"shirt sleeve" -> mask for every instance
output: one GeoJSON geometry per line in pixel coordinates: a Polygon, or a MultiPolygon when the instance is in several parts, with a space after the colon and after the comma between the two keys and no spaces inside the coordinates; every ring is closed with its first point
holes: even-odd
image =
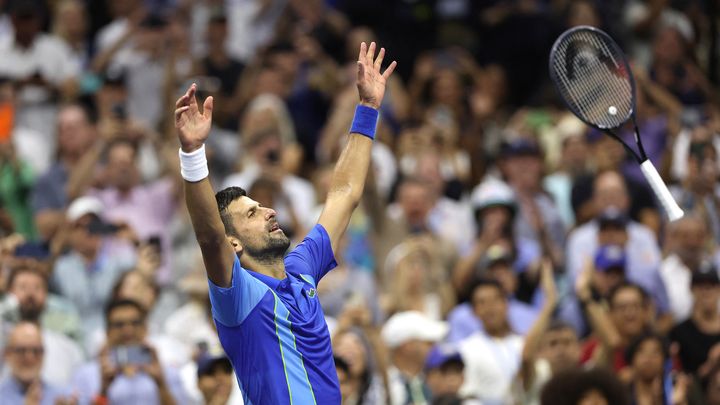
{"type": "Polygon", "coordinates": [[[287,256],[286,261],[297,265],[292,267],[292,271],[302,274],[310,275],[314,280],[316,285],[320,281],[325,274],[337,266],[332,249],[330,238],[325,229],[322,225],[317,224],[297,247],[287,256]]]}
{"type": "Polygon", "coordinates": [[[212,313],[215,320],[228,327],[232,327],[240,325],[268,291],[269,287],[264,284],[250,275],[246,270],[241,267],[239,259],[235,257],[232,270],[232,279],[230,287],[226,288],[220,287],[216,285],[209,279],[209,293],[212,309],[212,313]]]}

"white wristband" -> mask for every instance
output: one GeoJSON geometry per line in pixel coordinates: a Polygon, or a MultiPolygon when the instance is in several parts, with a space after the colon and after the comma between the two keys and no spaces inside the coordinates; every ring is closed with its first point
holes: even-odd
{"type": "Polygon", "coordinates": [[[200,148],[192,152],[188,153],[183,152],[180,148],[179,153],[181,170],[181,174],[184,179],[189,182],[198,182],[209,176],[209,171],[206,158],[204,143],[200,148]]]}

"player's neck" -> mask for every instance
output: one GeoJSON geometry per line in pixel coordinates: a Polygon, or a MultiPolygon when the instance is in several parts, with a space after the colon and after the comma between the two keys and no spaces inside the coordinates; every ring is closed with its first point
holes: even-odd
{"type": "Polygon", "coordinates": [[[285,268],[283,258],[271,259],[259,259],[251,257],[247,255],[243,255],[242,259],[241,259],[243,267],[247,268],[255,272],[281,280],[286,278],[285,268]]]}

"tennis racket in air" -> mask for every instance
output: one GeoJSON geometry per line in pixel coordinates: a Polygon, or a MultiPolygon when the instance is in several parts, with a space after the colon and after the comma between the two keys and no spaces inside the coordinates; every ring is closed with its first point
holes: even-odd
{"type": "Polygon", "coordinates": [[[658,172],[645,153],[636,121],[636,92],[634,79],[625,55],[613,39],[603,31],[589,26],[577,26],[566,31],[558,37],[551,50],[549,60],[549,67],[551,78],[567,106],[576,116],[587,124],[604,132],[621,143],[636,159],[640,166],[642,172],[664,209],[670,222],[681,218],[684,214],[673,198],[658,172]],[[634,150],[614,132],[631,118],[634,126],[634,137],[638,152],[634,150]]]}

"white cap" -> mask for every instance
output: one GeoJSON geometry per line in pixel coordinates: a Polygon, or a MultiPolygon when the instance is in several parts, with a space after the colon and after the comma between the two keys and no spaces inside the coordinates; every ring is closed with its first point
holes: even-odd
{"type": "Polygon", "coordinates": [[[481,209],[495,205],[501,205],[514,208],[516,205],[515,193],[508,184],[500,180],[493,178],[489,178],[476,186],[471,195],[470,200],[474,209],[481,209]]]}
{"type": "Polygon", "coordinates": [[[390,348],[395,348],[411,340],[417,340],[431,342],[437,342],[443,339],[448,332],[448,327],[445,322],[435,321],[418,311],[407,311],[398,313],[388,319],[381,332],[381,336],[386,345],[390,348]]]}
{"type": "Polygon", "coordinates": [[[85,215],[90,214],[94,214],[100,217],[104,209],[104,205],[98,198],[90,196],[84,196],[76,199],[71,203],[66,212],[67,219],[71,222],[76,221],[85,215]]]}

